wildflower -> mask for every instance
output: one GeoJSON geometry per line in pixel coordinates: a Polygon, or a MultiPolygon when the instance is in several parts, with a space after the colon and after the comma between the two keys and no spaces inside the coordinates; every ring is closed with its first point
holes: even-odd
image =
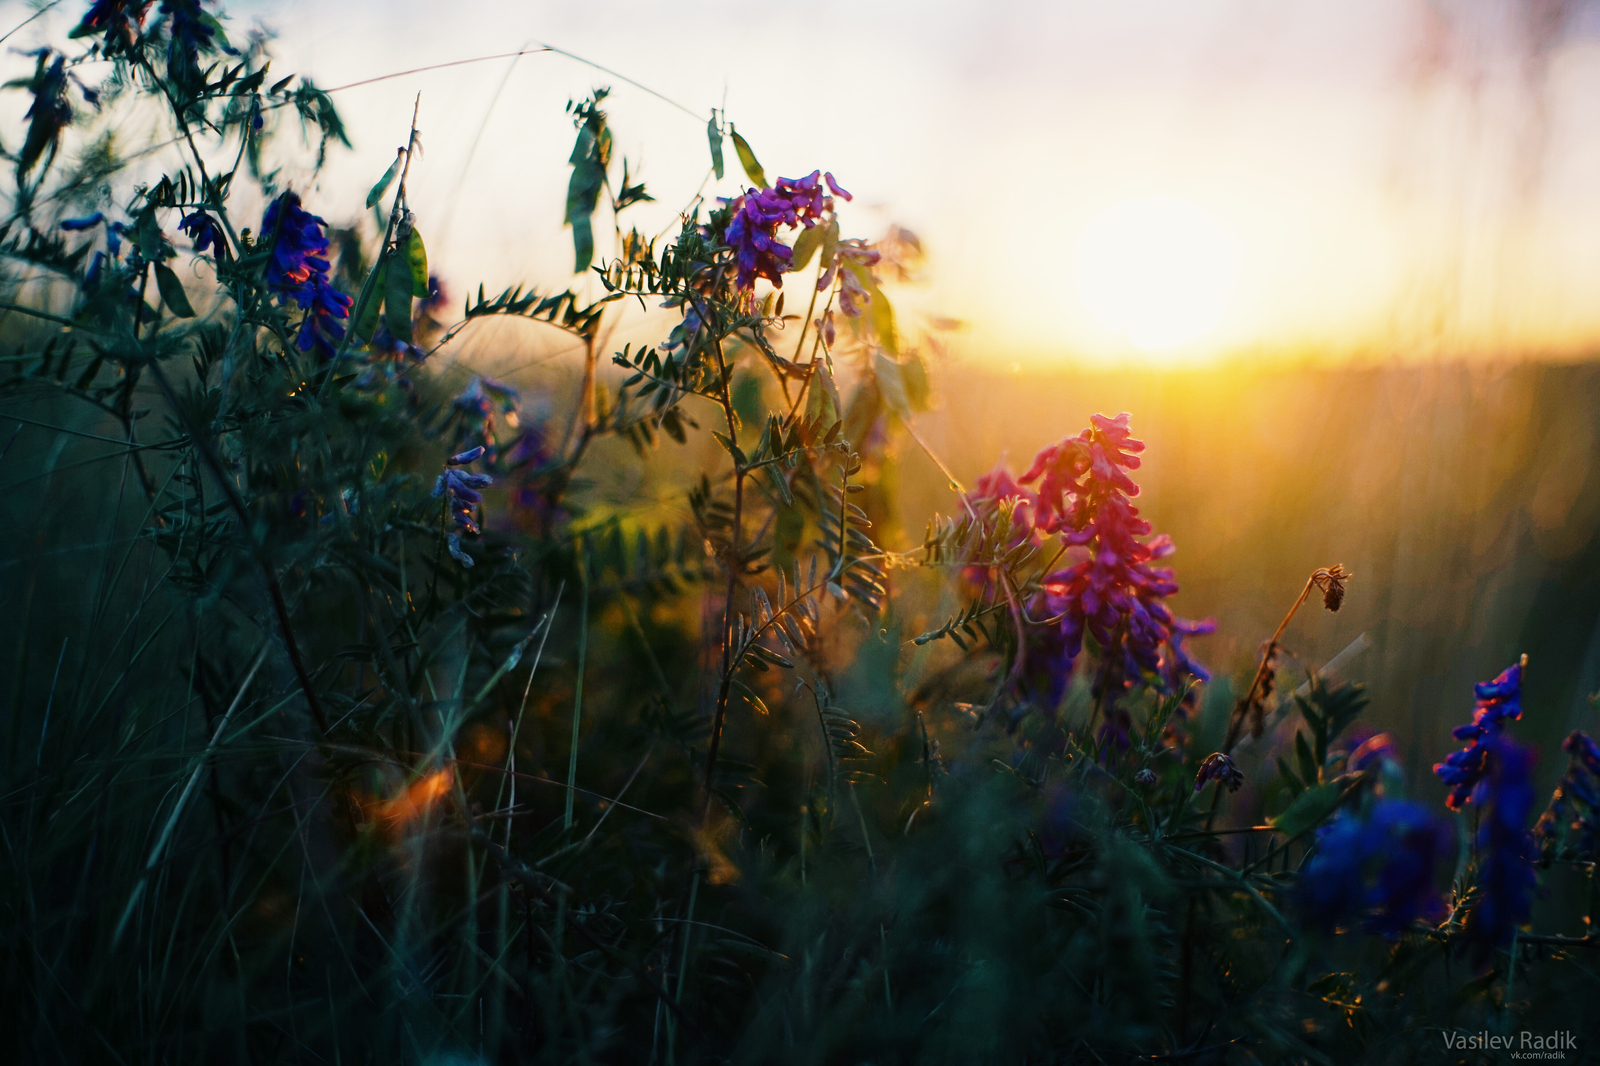
{"type": "Polygon", "coordinates": [[[837,276],[840,282],[839,303],[840,309],[846,316],[859,317],[870,300],[870,292],[863,286],[859,274],[866,273],[870,279],[870,269],[881,260],[881,252],[859,239],[839,240],[834,258],[819,277],[817,284],[817,292],[828,291],[837,276]]]}
{"type": "Polygon", "coordinates": [[[217,259],[227,259],[229,255],[228,245],[222,228],[218,221],[204,211],[196,211],[182,218],[179,224],[179,229],[190,235],[194,243],[194,248],[197,253],[204,252],[209,248],[217,259]]]}
{"type": "Polygon", "coordinates": [[[297,194],[288,190],[272,202],[263,219],[261,230],[263,240],[272,241],[272,254],[266,272],[268,284],[282,301],[292,300],[307,313],[301,325],[296,346],[302,351],[314,351],[323,358],[332,358],[336,353],[334,345],[344,337],[345,329],[340,320],[347,320],[353,300],[333,287],[328,279],[330,265],[326,255],[330,243],[324,232],[324,220],[303,210],[297,194]]]}
{"type": "Polygon", "coordinates": [[[449,299],[448,293],[441,278],[435,274],[429,274],[427,281],[427,295],[417,302],[416,310],[419,316],[435,316],[443,310],[449,299]]]}
{"type": "Polygon", "coordinates": [[[1535,799],[1532,776],[1535,754],[1498,732],[1483,742],[1485,766],[1475,798],[1485,808],[1476,839],[1478,862],[1476,885],[1482,891],[1466,918],[1464,933],[1477,963],[1481,966],[1495,950],[1508,946],[1517,927],[1525,923],[1530,915],[1536,877],[1532,864],[1533,852],[1531,835],[1525,827],[1535,799]]]}
{"type": "Polygon", "coordinates": [[[1148,768],[1143,768],[1134,775],[1134,780],[1137,784],[1147,787],[1155,785],[1158,779],[1154,771],[1148,768]]]}
{"type": "MultiPolygon", "coordinates": [[[[1002,510],[1010,506],[1009,530],[1004,536],[1004,543],[995,546],[997,554],[1004,554],[1026,541],[1043,539],[1036,534],[1035,513],[1038,502],[1035,493],[1019,484],[1009,469],[1003,463],[979,477],[966,498],[975,515],[987,525],[992,526],[1002,520],[1002,510]]],[[[969,565],[962,570],[963,578],[977,587],[987,585],[990,568],[984,565],[969,565]]]]}
{"type": "Polygon", "coordinates": [[[1525,657],[1505,670],[1492,681],[1475,685],[1476,704],[1473,722],[1453,729],[1452,737],[1470,741],[1467,747],[1450,755],[1433,767],[1434,771],[1452,790],[1446,801],[1450,809],[1459,809],[1472,799],[1476,799],[1487,769],[1486,762],[1490,744],[1501,733],[1504,720],[1521,718],[1521,675],[1527,662],[1525,657]]]}
{"type": "Polygon", "coordinates": [[[1195,791],[1199,791],[1208,782],[1214,780],[1232,792],[1237,792],[1244,782],[1244,775],[1237,767],[1229,755],[1219,752],[1214,752],[1203,761],[1197,774],[1195,791]]]}
{"type": "Polygon", "coordinates": [[[1534,832],[1548,847],[1555,848],[1566,830],[1568,846],[1559,853],[1561,857],[1592,859],[1600,852],[1600,746],[1587,734],[1574,730],[1561,746],[1570,756],[1567,771],[1554,790],[1550,804],[1537,823],[1534,832]]]}
{"type": "Polygon", "coordinates": [[[97,211],[87,217],[63,219],[59,224],[62,231],[79,231],[92,228],[105,222],[105,217],[102,212],[97,211]]]}
{"type": "Polygon", "coordinates": [[[153,0],[95,0],[77,27],[68,36],[75,39],[87,36],[102,35],[104,40],[103,50],[106,55],[114,55],[121,51],[131,51],[141,37],[142,23],[153,0]]]}
{"type": "MultiPolygon", "coordinates": [[[[1204,671],[1183,647],[1183,637],[1213,631],[1213,621],[1185,622],[1175,618],[1162,601],[1179,590],[1170,568],[1150,565],[1175,551],[1165,534],[1143,541],[1152,531],[1129,500],[1140,491],[1126,471],[1138,468],[1144,443],[1130,438],[1127,413],[1115,417],[1092,415],[1090,428],[1041,451],[1020,481],[1023,485],[1039,482],[1033,510],[1037,530],[1058,533],[1069,548],[1080,549],[1073,565],[1048,575],[1043,582],[1045,608],[1060,619],[1066,658],[1076,658],[1086,632],[1094,638],[1103,656],[1099,693],[1127,687],[1146,672],[1155,674],[1158,686],[1170,691],[1182,685],[1186,676],[1204,677],[1204,671]]],[[[1128,717],[1111,702],[1107,706],[1105,735],[1123,745],[1128,717]]]]}
{"type": "Polygon", "coordinates": [[[462,432],[466,435],[476,434],[493,443],[495,415],[498,410],[509,426],[517,425],[516,409],[520,394],[516,388],[484,376],[475,375],[464,390],[452,401],[452,406],[461,414],[463,422],[462,432]]]}
{"type": "Polygon", "coordinates": [[[1349,772],[1356,773],[1380,767],[1386,763],[1397,763],[1393,737],[1387,733],[1376,733],[1363,741],[1352,750],[1345,761],[1349,772]]]}
{"type": "Polygon", "coordinates": [[[491,475],[466,472],[457,468],[471,463],[482,457],[486,449],[482,445],[452,456],[447,460],[445,472],[438,476],[432,495],[435,499],[445,495],[454,526],[446,539],[450,553],[464,568],[474,566],[474,560],[461,549],[460,541],[462,532],[477,534],[480,530],[473,509],[482,502],[483,496],[477,490],[493,483],[491,475]]]}
{"type": "Polygon", "coordinates": [[[1356,913],[1365,913],[1365,928],[1388,937],[1396,936],[1418,919],[1438,920],[1444,907],[1435,886],[1435,870],[1452,853],[1452,828],[1416,802],[1387,798],[1376,802],[1364,819],[1347,812],[1317,831],[1315,853],[1296,888],[1302,906],[1311,921],[1328,929],[1356,913]]]}
{"type": "Polygon", "coordinates": [[[831,174],[815,171],[801,179],[780,178],[771,188],[751,189],[733,201],[725,238],[735,254],[737,288],[749,290],[757,277],[765,278],[781,288],[781,275],[788,270],[792,259],[792,249],[777,239],[778,226],[811,228],[833,208],[833,197],[823,190],[822,180],[832,193],[848,200],[853,197],[836,183],[831,174]]]}

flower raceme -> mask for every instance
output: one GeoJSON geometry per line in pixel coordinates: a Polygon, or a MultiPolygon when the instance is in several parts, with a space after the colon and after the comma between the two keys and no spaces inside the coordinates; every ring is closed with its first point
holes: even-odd
{"type": "Polygon", "coordinates": [[[1524,655],[1519,662],[1512,665],[1491,681],[1479,683],[1475,686],[1476,705],[1472,722],[1453,729],[1452,737],[1470,742],[1467,747],[1450,755],[1433,767],[1434,771],[1452,790],[1446,801],[1450,809],[1461,809],[1468,801],[1480,798],[1488,770],[1488,758],[1494,739],[1501,734],[1504,721],[1521,717],[1521,682],[1526,660],[1524,655]]]}
{"type": "MultiPolygon", "coordinates": [[[[1016,484],[991,473],[990,493],[1019,500],[1012,515],[1024,514],[1038,534],[1056,534],[1079,556],[1070,566],[1045,576],[1041,608],[1059,622],[1059,645],[1048,668],[1064,681],[1081,649],[1086,632],[1097,642],[1114,689],[1128,686],[1149,672],[1164,691],[1180,690],[1190,676],[1203,680],[1210,677],[1184,646],[1184,637],[1213,632],[1214,621],[1189,622],[1175,618],[1162,601],[1179,590],[1170,568],[1151,565],[1175,550],[1164,534],[1147,540],[1152,528],[1130,501],[1140,490],[1127,472],[1139,468],[1143,442],[1130,438],[1128,413],[1116,416],[1092,415],[1090,428],[1042,450],[1016,484]],[[1023,488],[1037,482],[1036,492],[1023,488]]],[[[1126,744],[1124,717],[1108,712],[1106,733],[1121,746],[1126,744]]]]}
{"type": "Polygon", "coordinates": [[[432,495],[435,499],[445,496],[454,527],[448,536],[448,546],[451,556],[464,567],[474,566],[474,560],[463,551],[460,545],[462,532],[476,534],[480,529],[473,510],[482,502],[483,496],[478,490],[492,483],[494,479],[488,474],[471,473],[458,469],[481,458],[486,449],[482,445],[452,456],[447,460],[445,471],[438,476],[432,495]]]}
{"type": "Polygon", "coordinates": [[[833,198],[828,191],[848,201],[852,195],[838,185],[831,174],[814,171],[800,179],[779,178],[771,188],[749,190],[731,203],[731,218],[724,238],[734,252],[737,288],[751,290],[757,278],[764,278],[777,287],[782,286],[781,275],[790,269],[793,250],[778,239],[777,233],[779,226],[812,228],[833,208],[833,198]]]}
{"type": "Polygon", "coordinates": [[[272,242],[272,254],[267,270],[267,282],[282,302],[292,301],[306,313],[299,331],[297,346],[301,351],[314,351],[323,358],[332,358],[336,353],[335,345],[345,336],[342,320],[348,319],[353,300],[333,287],[329,279],[330,263],[326,256],[329,246],[324,220],[303,210],[299,196],[287,190],[270,204],[261,225],[261,240],[272,242]]]}

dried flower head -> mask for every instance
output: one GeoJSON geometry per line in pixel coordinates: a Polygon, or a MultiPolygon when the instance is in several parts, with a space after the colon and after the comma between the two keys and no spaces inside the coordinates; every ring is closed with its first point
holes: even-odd
{"type": "Polygon", "coordinates": [[[1137,772],[1134,776],[1134,780],[1137,784],[1147,787],[1155,785],[1158,779],[1154,771],[1148,768],[1144,768],[1137,772]]]}
{"type": "Polygon", "coordinates": [[[1345,584],[1354,575],[1340,564],[1316,571],[1312,576],[1312,580],[1316,587],[1323,592],[1325,608],[1331,612],[1339,611],[1345,595],[1345,584]]]}

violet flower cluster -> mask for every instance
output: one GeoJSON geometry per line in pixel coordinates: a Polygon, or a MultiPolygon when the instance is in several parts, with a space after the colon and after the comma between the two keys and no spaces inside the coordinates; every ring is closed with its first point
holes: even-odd
{"type": "MultiPolygon", "coordinates": [[[[1056,533],[1079,556],[1072,564],[1045,577],[1041,608],[1058,621],[1060,646],[1047,665],[1065,680],[1087,634],[1093,637],[1104,657],[1100,693],[1129,687],[1149,672],[1163,691],[1180,690],[1190,676],[1204,681],[1210,676],[1183,645],[1185,637],[1214,631],[1213,620],[1193,622],[1176,619],[1162,601],[1179,590],[1170,568],[1151,565],[1175,550],[1165,534],[1143,541],[1152,531],[1129,500],[1140,491],[1127,472],[1138,468],[1144,443],[1130,437],[1128,413],[1115,417],[1093,414],[1090,428],[1041,451],[1019,482],[1039,485],[1029,502],[1036,528],[1043,533],[1056,533]]],[[[1107,704],[1104,735],[1121,747],[1127,747],[1128,717],[1114,702],[1107,704]]]]}
{"type": "Polygon", "coordinates": [[[1198,769],[1194,790],[1199,791],[1209,782],[1216,781],[1220,787],[1226,787],[1229,792],[1237,792],[1243,784],[1244,776],[1229,755],[1219,752],[1214,752],[1205,758],[1198,769]]]}
{"type": "Polygon", "coordinates": [[[475,375],[464,390],[453,399],[452,406],[462,419],[459,439],[475,436],[481,438],[489,447],[494,447],[496,412],[512,427],[518,423],[515,414],[520,395],[514,387],[481,375],[475,375]]]}
{"type": "Polygon", "coordinates": [[[298,194],[288,190],[270,204],[262,222],[260,240],[272,242],[272,254],[267,270],[267,283],[282,301],[292,300],[305,313],[296,344],[300,351],[313,352],[329,360],[337,354],[336,345],[345,335],[343,320],[348,319],[353,300],[333,287],[329,280],[328,239],[324,232],[325,220],[302,210],[298,194]]]}
{"type": "Polygon", "coordinates": [[[1562,856],[1592,861],[1600,855],[1600,746],[1586,733],[1574,730],[1561,745],[1570,756],[1568,769],[1554,790],[1550,804],[1535,827],[1535,834],[1548,845],[1554,845],[1566,834],[1569,850],[1562,856]]]}
{"type": "Polygon", "coordinates": [[[737,288],[751,290],[757,278],[765,278],[776,287],[782,287],[781,275],[789,270],[792,260],[792,249],[776,237],[779,226],[812,228],[833,208],[833,199],[823,187],[845,200],[852,199],[851,195],[838,185],[831,174],[815,171],[800,179],[779,178],[771,188],[749,190],[731,203],[731,220],[726,228],[725,240],[735,253],[737,288]]]}
{"type": "Polygon", "coordinates": [[[1454,844],[1452,827],[1418,803],[1397,799],[1378,799],[1363,819],[1347,811],[1317,831],[1315,853],[1298,880],[1298,899],[1309,921],[1328,930],[1359,913],[1367,930],[1393,938],[1419,920],[1438,921],[1445,909],[1436,887],[1436,870],[1452,853],[1454,844]]]}
{"type": "Polygon", "coordinates": [[[472,567],[475,561],[461,549],[461,534],[466,533],[476,534],[481,531],[473,510],[484,500],[478,490],[493,483],[491,475],[467,472],[458,468],[474,462],[483,456],[485,449],[482,445],[452,456],[447,460],[445,472],[438,476],[432,495],[435,499],[445,495],[454,527],[448,535],[448,548],[452,557],[464,567],[472,567]]]}
{"type": "Polygon", "coordinates": [[[1450,755],[1432,768],[1452,790],[1446,801],[1450,809],[1460,809],[1470,800],[1477,798],[1486,778],[1488,756],[1494,740],[1502,733],[1504,720],[1521,718],[1521,679],[1526,656],[1522,660],[1509,667],[1492,681],[1479,683],[1475,687],[1476,705],[1472,723],[1457,727],[1451,732],[1454,739],[1471,741],[1467,747],[1450,755]]]}
{"type": "Polygon", "coordinates": [[[229,255],[228,244],[222,227],[218,221],[205,211],[195,211],[185,216],[179,223],[179,228],[193,239],[194,249],[197,253],[203,253],[209,249],[217,259],[227,259],[229,255]]]}

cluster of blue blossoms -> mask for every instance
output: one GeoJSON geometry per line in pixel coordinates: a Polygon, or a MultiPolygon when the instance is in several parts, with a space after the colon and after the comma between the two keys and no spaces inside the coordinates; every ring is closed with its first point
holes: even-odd
{"type": "Polygon", "coordinates": [[[335,289],[329,280],[330,263],[326,256],[329,246],[324,220],[303,210],[298,194],[288,190],[269,205],[262,222],[260,240],[271,242],[272,253],[267,272],[267,283],[283,302],[292,301],[306,313],[298,333],[297,346],[301,351],[312,352],[325,359],[333,358],[345,333],[344,320],[348,319],[353,300],[335,289]]]}
{"type": "Polygon", "coordinates": [[[481,445],[467,451],[452,456],[447,460],[445,471],[438,476],[432,497],[446,497],[453,527],[448,536],[448,546],[451,556],[464,567],[474,566],[474,560],[461,549],[461,533],[480,533],[475,511],[484,498],[478,490],[492,483],[493,479],[489,474],[471,473],[459,468],[481,459],[486,449],[481,445]]]}

